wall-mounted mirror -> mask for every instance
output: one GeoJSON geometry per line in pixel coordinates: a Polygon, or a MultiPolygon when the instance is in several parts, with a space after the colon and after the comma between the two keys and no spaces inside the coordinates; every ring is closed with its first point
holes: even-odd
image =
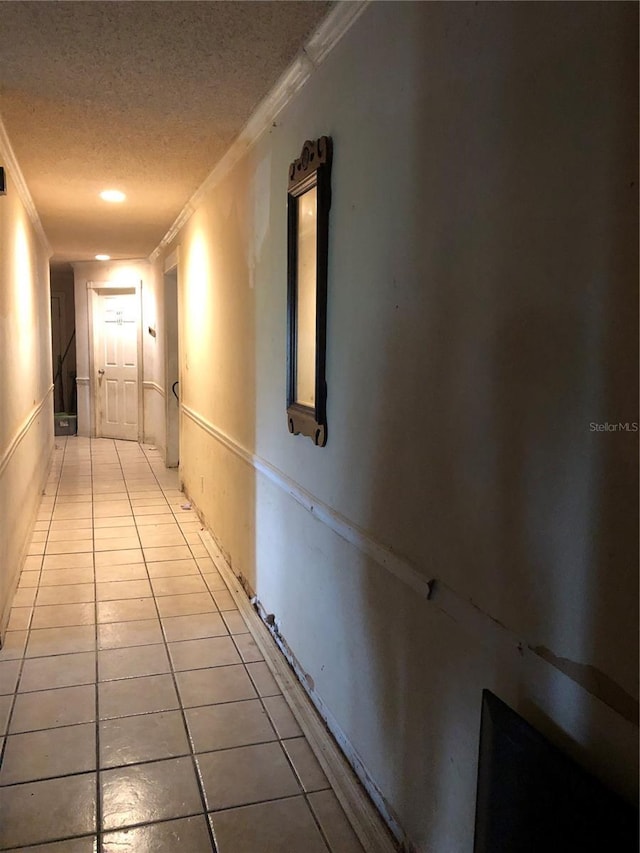
{"type": "Polygon", "coordinates": [[[288,428],[291,433],[309,436],[317,446],[324,446],[327,439],[325,366],[326,356],[327,271],[328,249],[328,221],[331,198],[330,176],[332,153],[332,140],[324,136],[316,141],[305,141],[299,158],[290,164],[288,186],[288,267],[287,418],[288,428]]]}

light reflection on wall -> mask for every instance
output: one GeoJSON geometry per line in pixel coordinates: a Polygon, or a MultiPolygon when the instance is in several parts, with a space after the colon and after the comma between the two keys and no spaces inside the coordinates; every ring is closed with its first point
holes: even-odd
{"type": "Polygon", "coordinates": [[[23,222],[18,222],[16,226],[14,245],[14,284],[16,320],[14,331],[17,347],[18,358],[21,364],[26,364],[30,362],[34,342],[33,338],[36,325],[36,319],[34,315],[34,298],[33,289],[37,279],[36,272],[33,267],[29,243],[23,222]]]}
{"type": "Polygon", "coordinates": [[[183,340],[184,344],[185,368],[188,370],[195,367],[210,349],[207,331],[210,327],[209,306],[209,283],[211,268],[210,258],[206,240],[201,231],[197,230],[186,252],[183,303],[185,320],[183,340]]]}
{"type": "Polygon", "coordinates": [[[115,266],[109,267],[108,274],[108,278],[109,282],[117,284],[123,287],[134,287],[138,285],[140,278],[139,270],[132,266],[115,266]]]}

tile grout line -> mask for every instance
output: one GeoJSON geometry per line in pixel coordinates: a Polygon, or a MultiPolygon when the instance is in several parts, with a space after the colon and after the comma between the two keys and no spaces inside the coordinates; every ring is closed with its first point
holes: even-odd
{"type": "MultiPolygon", "coordinates": [[[[41,776],[23,781],[11,782],[0,786],[0,790],[4,790],[17,787],[26,784],[32,784],[44,781],[53,781],[86,775],[92,771],[76,770],[49,776],[41,776]]],[[[174,756],[166,756],[121,764],[116,764],[103,769],[107,770],[122,770],[127,768],[148,766],[173,760],[192,757],[191,746],[188,751],[174,756]]],[[[227,752],[237,749],[254,746],[261,746],[276,743],[277,739],[259,741],[238,746],[230,746],[204,750],[196,753],[196,755],[208,755],[227,752]]],[[[112,718],[104,718],[106,722],[117,720],[127,720],[157,714],[179,712],[180,708],[161,710],[112,718]]],[[[93,724],[89,722],[18,733],[15,735],[31,734],[42,731],[54,731],[58,728],[73,728],[77,726],[93,724]]],[[[273,802],[282,799],[301,796],[299,792],[280,797],[272,797],[265,800],[259,800],[255,803],[268,802],[273,802]]],[[[216,809],[215,812],[233,808],[243,807],[245,803],[238,805],[228,806],[223,809],[216,809]]],[[[163,820],[179,820],[182,816],[163,818],[163,820]]],[[[329,790],[329,787],[309,793],[314,793],[325,790],[329,790]]],[[[149,820],[142,823],[154,823],[156,820],[149,820]]],[[[95,834],[95,832],[86,832],[81,835],[95,834]]],[[[213,705],[200,707],[217,707],[218,703],[213,705]]],[[[201,810],[192,814],[202,814],[201,810]]],[[[254,700],[239,700],[242,701],[256,701],[254,700]]],[[[128,829],[128,825],[122,828],[128,829]]],[[[208,813],[206,808],[204,814],[208,813]]]]}
{"type": "MultiPolygon", "coordinates": [[[[90,833],[86,833],[82,835],[66,836],[59,837],[42,843],[37,843],[36,848],[38,847],[62,844],[71,841],[76,841],[88,838],[88,839],[95,840],[95,834],[90,833]]],[[[25,850],[29,852],[29,847],[25,848],[22,844],[17,846],[5,847],[0,848],[3,853],[24,853],[25,850]]]]}
{"type": "MultiPolygon", "coordinates": [[[[267,801],[257,801],[260,802],[275,802],[281,799],[288,799],[302,795],[313,821],[319,830],[322,839],[326,846],[327,853],[333,853],[333,849],[330,844],[316,814],[309,801],[307,792],[303,783],[301,775],[296,768],[284,745],[284,741],[291,738],[285,738],[280,735],[264,701],[266,697],[262,696],[257,681],[252,675],[245,660],[241,649],[224,616],[224,612],[218,609],[234,646],[238,654],[245,673],[248,677],[255,691],[257,699],[276,737],[276,741],[267,741],[262,743],[278,743],[281,751],[284,755],[287,764],[293,773],[300,790],[296,794],[272,799],[267,801]]],[[[217,607],[217,605],[214,594],[209,588],[200,565],[196,558],[196,564],[201,577],[207,588],[217,607]]],[[[217,570],[216,563],[212,561],[217,573],[221,577],[229,596],[231,593],[224,579],[217,570]]],[[[250,627],[245,623],[248,634],[253,637],[250,627]]],[[[307,739],[301,731],[300,735],[307,743],[307,739]]],[[[234,607],[234,611],[241,615],[238,609],[234,607]]],[[[216,705],[223,704],[232,704],[230,703],[215,703],[216,705]]],[[[211,752],[218,752],[222,750],[211,750],[211,752]]],[[[247,803],[242,806],[252,805],[251,803],[247,803]]],[[[179,699],[182,705],[182,700],[179,694],[179,699]]],[[[263,657],[261,662],[265,662],[263,657]]],[[[211,559],[210,554],[207,558],[211,559]]]]}
{"type": "MultiPolygon", "coordinates": [[[[44,551],[42,555],[38,583],[27,626],[25,640],[18,668],[18,676],[15,683],[10,709],[6,721],[6,728],[2,748],[0,752],[0,769],[2,766],[9,741],[10,731],[19,692],[20,683],[25,665],[35,611],[36,602],[39,592],[44,560],[44,551]]],[[[54,508],[59,488],[63,462],[66,451],[66,437],[62,449],[62,458],[57,480],[53,506],[54,508]]],[[[53,509],[52,509],[45,541],[45,551],[53,515],[53,509]]],[[[49,472],[44,491],[47,491],[50,474],[49,472]]],[[[55,447],[52,468],[57,449],[55,447]]],[[[25,570],[23,566],[19,575],[25,570]]]]}
{"type": "MultiPolygon", "coordinates": [[[[241,649],[224,616],[224,611],[219,610],[213,591],[208,586],[198,559],[194,554],[194,559],[200,576],[217,608],[217,612],[221,615],[224,623],[234,647],[237,652],[244,671],[253,687],[263,712],[264,713],[275,736],[275,741],[265,741],[259,743],[272,743],[277,742],[288,766],[289,766],[300,789],[296,794],[285,797],[274,798],[271,800],[257,802],[274,802],[280,799],[288,799],[302,795],[313,820],[319,831],[322,839],[326,846],[328,853],[332,853],[332,848],[318,819],[308,799],[308,794],[303,783],[301,776],[284,746],[284,742],[287,738],[281,737],[279,733],[264,701],[265,697],[261,695],[258,684],[252,675],[248,667],[241,649]]],[[[177,688],[177,682],[175,685],[180,705],[184,716],[184,711],[182,698],[177,688]]],[[[187,726],[187,734],[195,756],[195,749],[187,726]]],[[[209,752],[217,752],[224,751],[219,749],[206,751],[202,754],[209,752]]],[[[249,627],[247,624],[247,634],[253,637],[249,627]]],[[[223,577],[227,593],[231,594],[223,577]]],[[[164,628],[161,621],[163,636],[165,636],[164,628]]],[[[215,703],[217,707],[219,704],[233,704],[232,703],[215,703]]],[[[192,552],[191,543],[187,543],[192,552]]],[[[198,517],[201,528],[203,527],[202,523],[198,517]]],[[[239,613],[238,609],[234,608],[235,612],[239,613]]],[[[216,566],[216,573],[220,575],[216,566]]],[[[198,707],[208,707],[207,705],[203,705],[198,707]]],[[[169,664],[173,667],[171,659],[169,664]]],[[[253,805],[249,803],[242,806],[253,805]]],[[[306,739],[301,731],[301,736],[306,739]]],[[[260,744],[249,744],[251,746],[260,744]]],[[[177,517],[175,511],[173,515],[177,517]]],[[[256,701],[253,699],[246,701],[256,701]]],[[[223,811],[226,809],[222,809],[218,811],[223,811]]],[[[209,560],[211,555],[208,555],[209,560]]],[[[265,658],[262,658],[263,663],[265,658]]]]}
{"type": "MultiPolygon", "coordinates": [[[[207,805],[204,784],[200,774],[195,752],[194,744],[187,723],[186,714],[178,687],[177,680],[157,600],[151,581],[144,549],[141,548],[142,555],[149,585],[151,589],[154,605],[160,627],[164,650],[168,660],[169,670],[178,704],[184,731],[186,735],[190,750],[190,758],[195,777],[212,852],[217,853],[218,849],[211,822],[208,817],[207,805]]],[[[159,487],[160,485],[150,465],[149,467],[159,487]]]]}
{"type": "MultiPolygon", "coordinates": [[[[278,743],[288,765],[293,773],[300,790],[293,794],[282,797],[276,797],[265,800],[259,800],[254,803],[243,803],[241,807],[269,802],[276,802],[280,800],[303,796],[313,820],[316,825],[327,848],[327,853],[331,853],[331,846],[308,800],[306,791],[300,775],[296,769],[287,751],[284,747],[284,741],[291,738],[284,738],[278,732],[264,701],[265,697],[261,695],[258,685],[247,666],[247,662],[244,658],[242,651],[224,616],[224,612],[218,608],[215,596],[207,583],[198,559],[207,559],[193,556],[200,576],[216,606],[217,612],[221,615],[229,636],[238,654],[243,669],[255,691],[256,698],[248,700],[235,700],[236,702],[247,701],[258,701],[264,713],[275,736],[275,740],[263,741],[243,745],[247,746],[256,746],[268,743],[278,743]]],[[[227,747],[210,750],[205,750],[197,754],[209,754],[226,751],[228,749],[233,749],[237,747],[227,747]]],[[[187,726],[187,734],[195,758],[195,747],[187,726]]],[[[234,701],[212,703],[216,706],[235,703],[234,701]]],[[[181,708],[184,713],[183,702],[179,692],[177,690],[181,708]]],[[[234,806],[214,811],[226,811],[231,808],[237,808],[241,806],[234,806]]],[[[247,625],[247,634],[251,635],[251,631],[247,625]]],[[[210,704],[193,707],[210,707],[210,704]]],[[[229,592],[228,588],[225,583],[226,591],[229,592]]],[[[239,612],[236,607],[233,612],[239,612]]],[[[191,549],[191,543],[187,543],[191,549]]],[[[173,515],[177,518],[175,511],[173,515]]],[[[165,635],[163,626],[163,636],[165,635]]],[[[198,518],[201,527],[201,523],[198,518]]]]}
{"type": "MultiPolygon", "coordinates": [[[[248,676],[255,690],[261,706],[273,730],[280,748],[290,769],[293,773],[300,790],[295,796],[302,795],[312,817],[320,832],[321,836],[327,847],[327,853],[332,853],[332,849],[307,798],[307,793],[304,786],[301,775],[296,768],[284,745],[284,740],[290,738],[285,738],[280,735],[264,701],[265,697],[262,696],[259,690],[257,682],[252,676],[238,644],[235,640],[235,635],[230,634],[231,638],[243,664],[244,669],[248,676]]],[[[247,632],[253,639],[253,634],[247,625],[247,632]]],[[[236,612],[241,613],[237,609],[236,612]]],[[[304,736],[301,731],[302,738],[304,736]]]]}
{"type": "MultiPolygon", "coordinates": [[[[257,682],[253,677],[242,654],[241,650],[233,635],[231,635],[232,640],[243,663],[244,669],[253,685],[263,710],[275,734],[281,750],[301,790],[295,796],[302,795],[313,821],[316,825],[327,848],[327,853],[335,853],[309,801],[307,792],[301,775],[296,768],[293,761],[284,745],[284,741],[290,739],[280,735],[264,701],[265,697],[261,695],[257,682]]],[[[250,628],[245,621],[248,634],[255,640],[250,628]]],[[[301,729],[300,735],[307,744],[308,742],[301,729]]],[[[231,593],[227,585],[227,592],[231,593]]],[[[262,662],[266,664],[263,656],[262,662]]],[[[236,609],[241,617],[240,611],[236,609]]]]}
{"type": "Polygon", "coordinates": [[[326,777],[329,784],[328,790],[332,791],[343,811],[347,821],[364,850],[392,851],[396,849],[396,844],[372,803],[366,795],[341,751],[327,735],[327,727],[280,649],[274,642],[273,636],[264,624],[247,597],[243,586],[220,551],[210,532],[206,530],[200,535],[215,565],[230,590],[230,581],[235,585],[231,596],[243,605],[238,607],[247,625],[254,619],[256,631],[250,630],[267,663],[268,668],[281,690],[281,694],[299,726],[326,777]],[[347,781],[346,789],[338,783],[341,776],[347,781]],[[325,746],[328,756],[323,749],[317,749],[322,742],[325,746]],[[364,819],[355,821],[354,817],[359,815],[364,819]]]}
{"type": "Polygon", "coordinates": [[[100,710],[99,687],[99,655],[97,582],[95,541],[95,510],[93,446],[93,439],[89,438],[89,461],[91,473],[91,509],[93,554],[92,554],[94,589],[94,627],[95,657],[94,661],[95,671],[95,748],[96,770],[96,787],[95,834],[97,848],[102,849],[102,808],[100,762],[100,710]]]}
{"type": "MultiPolygon", "coordinates": [[[[36,601],[39,594],[44,562],[46,554],[43,553],[40,573],[37,587],[26,637],[21,660],[20,671],[15,687],[11,712],[10,716],[7,722],[7,730],[11,723],[15,706],[19,692],[20,683],[27,658],[27,651],[31,636],[32,626],[32,621],[35,614],[36,601]]],[[[53,521],[53,517],[59,494],[60,485],[62,477],[66,455],[67,443],[67,439],[65,439],[62,450],[62,457],[60,462],[55,495],[48,528],[47,537],[45,540],[45,552],[51,526],[53,521]]],[[[38,779],[17,783],[14,785],[26,784],[32,784],[43,781],[50,781],[50,779],[44,779],[38,779]]],[[[9,850],[18,850],[23,849],[23,845],[7,848],[2,848],[9,850]]],[[[2,787],[8,788],[14,787],[13,784],[2,787]]],[[[5,748],[8,741],[8,733],[5,742],[5,748]]],[[[64,778],[60,776],[58,777],[51,777],[51,779],[60,778],[64,778]]],[[[24,731],[15,734],[27,734],[24,731]]],[[[64,774],[67,775],[81,775],[79,774],[64,774]]],[[[82,837],[90,837],[87,835],[82,837]]]]}
{"type": "MultiPolygon", "coordinates": [[[[95,550],[95,516],[94,518],[93,534],[94,548],[94,564],[95,598],[96,642],[96,714],[97,736],[97,762],[98,794],[100,806],[97,824],[97,843],[102,849],[103,837],[107,829],[103,826],[104,818],[102,811],[100,780],[100,737],[99,733],[100,723],[99,692],[99,667],[98,612],[98,598],[95,550]]],[[[116,455],[122,476],[124,489],[129,506],[141,552],[144,559],[141,542],[134,515],[128,486],[122,461],[116,441],[112,439],[113,449],[116,455]]]]}
{"type": "MultiPolygon", "coordinates": [[[[64,464],[61,464],[58,475],[58,491],[64,478],[64,464]]],[[[20,659],[23,664],[26,660],[26,649],[28,645],[28,641],[26,637],[22,655],[20,659]]],[[[71,776],[83,775],[80,773],[66,773],[50,778],[67,778],[71,776]]],[[[56,502],[54,497],[54,505],[51,510],[48,527],[51,527],[56,502]]],[[[65,836],[65,840],[68,838],[85,837],[89,837],[87,833],[82,833],[81,835],[65,836]]],[[[97,667],[97,649],[94,649],[94,660],[96,664],[96,668],[94,671],[97,677],[98,672],[97,667]]],[[[92,503],[92,509],[91,513],[93,521],[94,517],[93,507],[94,505],[93,494],[93,488],[92,495],[89,499],[92,503]]],[[[97,581],[97,577],[95,573],[95,559],[94,562],[94,592],[95,592],[97,581]]],[[[97,595],[94,595],[94,613],[97,608],[97,595]]],[[[18,687],[17,683],[13,693],[14,701],[18,692],[18,687]]],[[[40,778],[28,781],[35,781],[33,782],[46,781],[46,779],[40,778]]],[[[40,555],[41,565],[46,556],[44,553],[40,555]]],[[[94,628],[94,637],[96,637],[97,629],[97,619],[94,628]]],[[[39,582],[35,592],[37,597],[40,587],[39,582]]],[[[99,714],[97,714],[96,726],[99,724],[99,714]]],[[[42,567],[39,573],[39,578],[42,578],[42,567]]],[[[96,676],[95,682],[97,687],[99,682],[96,676]]],[[[35,603],[31,608],[33,616],[35,603]]],[[[96,772],[98,772],[99,766],[99,760],[97,764],[96,772]]],[[[89,461],[93,460],[90,452],[89,461]]],[[[92,523],[92,534],[95,526],[92,523]]],[[[28,732],[22,732],[19,734],[27,734],[28,732]]],[[[47,654],[40,657],[49,657],[47,654]]],[[[44,549],[46,552],[46,539],[44,549]]],[[[55,726],[47,728],[60,728],[55,726]]],[[[95,555],[95,549],[93,549],[93,555],[95,555]]],[[[91,835],[95,838],[95,832],[91,835]]],[[[64,840],[62,838],[54,840],[64,840]]],[[[99,748],[97,754],[99,757],[99,748]]],[[[163,496],[166,502],[166,497],[163,496]]],[[[58,657],[58,654],[53,657],[58,657]]],[[[70,651],[69,654],[74,653],[70,651]]],[[[39,731],[37,729],[33,731],[39,731]]],[[[98,710],[96,706],[96,711],[98,710]]],[[[100,802],[98,798],[98,803],[100,802]]]]}
{"type": "MultiPolygon", "coordinates": [[[[249,668],[249,664],[255,662],[245,660],[245,655],[252,657],[247,652],[243,653],[239,637],[244,636],[253,636],[250,626],[245,622],[246,632],[232,632],[234,625],[227,619],[234,613],[240,615],[241,625],[244,620],[236,605],[230,610],[224,611],[219,608],[215,593],[210,587],[206,579],[207,575],[217,574],[223,582],[227,594],[231,595],[228,585],[213,562],[213,570],[206,573],[201,563],[203,559],[210,559],[210,555],[196,557],[191,543],[187,539],[179,520],[180,514],[170,501],[145,453],[145,461],[163,497],[164,503],[169,508],[173,522],[178,524],[182,536],[197,570],[192,576],[199,578],[206,588],[207,596],[215,605],[215,610],[219,615],[235,650],[239,657],[238,663],[242,663],[242,668],[255,692],[255,697],[242,700],[231,700],[224,702],[209,702],[193,708],[226,705],[258,700],[263,712],[266,716],[271,730],[276,740],[262,741],[239,746],[254,746],[262,744],[278,742],[281,750],[284,754],[287,765],[293,773],[299,790],[293,794],[248,802],[215,810],[215,813],[262,804],[302,797],[328,851],[333,850],[309,801],[309,795],[315,791],[306,792],[301,775],[297,770],[284,745],[286,741],[299,737],[306,740],[303,732],[285,737],[280,735],[265,702],[269,697],[261,695],[258,681],[249,668]]],[[[123,458],[120,454],[117,444],[113,441],[112,446],[118,460],[131,513],[142,555],[142,562],[149,586],[150,594],[154,601],[155,612],[161,628],[162,644],[167,659],[167,663],[178,703],[178,709],[181,715],[183,730],[186,734],[190,752],[177,756],[168,756],[169,759],[191,757],[198,786],[203,812],[197,812],[198,815],[203,813],[206,822],[210,840],[215,852],[215,836],[211,814],[207,809],[206,794],[197,761],[197,756],[203,754],[213,754],[237,748],[237,745],[215,749],[208,749],[197,753],[187,725],[186,714],[187,710],[182,699],[177,682],[177,671],[174,666],[169,650],[169,641],[160,611],[158,598],[164,598],[157,595],[153,587],[148,564],[144,551],[136,518],[134,514],[131,491],[125,477],[123,458]]],[[[96,563],[96,541],[95,512],[97,504],[95,500],[95,474],[94,467],[97,457],[93,451],[93,442],[91,441],[89,451],[89,458],[91,473],[91,527],[93,547],[92,552],[94,603],[94,658],[96,733],[96,832],[91,836],[101,842],[106,831],[102,825],[103,818],[102,811],[100,766],[100,717],[99,696],[100,678],[98,628],[98,583],[96,563]]],[[[187,818],[196,814],[190,814],[150,820],[129,825],[126,829],[164,823],[187,818]]],[[[64,476],[64,468],[67,445],[66,441],[59,473],[54,508],[57,502],[58,494],[64,476]]],[[[34,602],[21,661],[21,670],[27,660],[26,655],[31,629],[31,621],[36,608],[34,602]]],[[[135,765],[146,765],[168,760],[166,756],[156,759],[132,762],[135,765]]],[[[109,719],[118,719],[142,716],[160,712],[151,711],[141,714],[128,714],[109,719]]],[[[85,770],[74,773],[65,773],[49,778],[60,779],[81,775],[85,770]]],[[[36,596],[39,595],[45,557],[43,553],[36,596]]],[[[55,840],[67,840],[90,837],[87,832],[55,840]]],[[[142,676],[131,675],[124,678],[107,679],[107,681],[116,681],[131,680],[142,676]]],[[[14,690],[14,700],[18,697],[19,681],[14,690]]],[[[118,769],[131,766],[125,763],[109,769],[118,769]]],[[[200,614],[178,614],[193,619],[200,614]]],[[[47,525],[51,529],[54,509],[47,525]]],[[[209,670],[220,668],[217,666],[204,667],[209,670]]],[[[234,662],[226,665],[220,667],[238,665],[234,662]]],[[[181,575],[171,575],[168,577],[184,577],[181,575]]],[[[171,593],[167,596],[172,598],[177,594],[171,593]]],[[[151,673],[151,675],[164,675],[164,673],[151,673]]],[[[266,663],[263,659],[254,663],[266,663]]],[[[145,643],[144,645],[156,645],[156,643],[145,643]]],[[[40,778],[32,781],[47,781],[40,778]]],[[[174,490],[167,485],[167,491],[174,490]]],[[[45,544],[46,551],[49,532],[45,544]]],[[[136,646],[126,647],[135,650],[136,646]]],[[[199,518],[197,523],[202,527],[199,518]]],[[[175,643],[182,642],[175,639],[175,643]]],[[[73,654],[72,650],[66,654],[73,654]]],[[[330,784],[327,789],[332,790],[330,784]]],[[[179,499],[176,496],[174,503],[179,499]]],[[[52,843],[53,839],[46,843],[52,843]]]]}

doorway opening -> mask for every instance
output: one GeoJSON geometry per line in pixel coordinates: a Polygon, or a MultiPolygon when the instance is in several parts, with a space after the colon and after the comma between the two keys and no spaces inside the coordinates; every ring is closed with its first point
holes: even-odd
{"type": "Polygon", "coordinates": [[[56,435],[72,434],[76,432],[77,401],[76,384],[75,310],[73,269],[67,265],[50,266],[51,333],[52,355],[52,379],[54,386],[54,414],[56,435]]]}
{"type": "Polygon", "coordinates": [[[165,355],[166,447],[165,465],[169,468],[179,467],[180,451],[180,397],[178,287],[177,257],[173,261],[169,261],[164,276],[165,355]]]}

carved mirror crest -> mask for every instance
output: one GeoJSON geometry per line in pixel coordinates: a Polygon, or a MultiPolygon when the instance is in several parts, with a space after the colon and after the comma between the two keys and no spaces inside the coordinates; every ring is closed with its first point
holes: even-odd
{"type": "Polygon", "coordinates": [[[326,359],[327,273],[328,249],[328,222],[331,199],[330,177],[332,156],[332,139],[324,136],[315,141],[305,141],[299,158],[290,164],[288,186],[288,312],[287,335],[287,424],[291,434],[302,434],[311,438],[317,446],[325,446],[327,438],[325,365],[326,359]]]}

